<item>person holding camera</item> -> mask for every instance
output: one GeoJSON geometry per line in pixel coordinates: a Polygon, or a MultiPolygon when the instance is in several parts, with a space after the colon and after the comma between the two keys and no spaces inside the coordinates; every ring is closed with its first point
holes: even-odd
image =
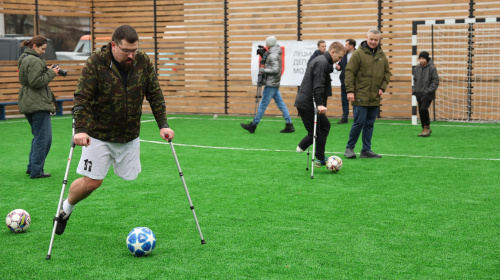
{"type": "Polygon", "coordinates": [[[328,51],[312,60],[307,67],[298,93],[294,104],[298,111],[305,127],[308,133],[297,146],[296,150],[300,153],[307,149],[313,142],[314,136],[314,122],[315,116],[318,112],[316,134],[315,166],[320,167],[326,164],[325,153],[325,148],[328,135],[330,130],[331,124],[326,116],[328,95],[325,89],[331,85],[330,73],[333,73],[333,64],[337,62],[343,57],[345,52],[344,47],[340,42],[334,42],[329,46],[328,51]]]}
{"type": "Polygon", "coordinates": [[[268,106],[271,100],[274,99],[275,103],[282,113],[286,123],[286,128],[280,131],[282,133],[291,133],[295,131],[290,116],[289,112],[281,96],[279,89],[282,70],[282,52],[281,48],[277,43],[277,39],[273,36],[271,36],[266,39],[267,53],[262,57],[267,57],[265,61],[265,65],[259,69],[260,73],[265,75],[263,79],[263,85],[265,86],[263,92],[256,115],[251,123],[247,124],[243,123],[240,124],[243,128],[251,133],[254,133],[268,106]]]}
{"type": "Polygon", "coordinates": [[[30,151],[26,174],[30,175],[31,179],[46,178],[52,176],[48,173],[45,173],[44,168],[45,161],[51,147],[52,139],[52,131],[50,114],[55,112],[56,105],[55,98],[48,84],[54,79],[59,72],[59,67],[56,66],[48,67],[43,56],[47,47],[48,38],[38,35],[29,40],[23,41],[20,47],[25,47],[24,51],[18,60],[19,80],[21,86],[19,90],[18,104],[20,113],[24,114],[30,124],[33,137],[30,151]]]}
{"type": "Polygon", "coordinates": [[[144,98],[148,100],[159,130],[160,137],[167,141],[174,138],[174,132],[167,123],[165,100],[161,90],[155,68],[147,54],[139,49],[139,37],[135,29],[128,25],[121,25],[114,30],[111,41],[89,57],[84,66],[74,94],[75,98],[74,112],[75,126],[74,144],[82,146],[82,153],[77,169],[77,173],[84,176],[73,181],[69,189],[69,194],[62,204],[62,208],[57,219],[56,234],[60,235],[64,232],[69,218],[76,204],[91,195],[93,191],[100,187],[112,164],[115,174],[125,180],[135,180],[141,171],[140,154],[140,141],[139,137],[143,102],[144,98]]]}

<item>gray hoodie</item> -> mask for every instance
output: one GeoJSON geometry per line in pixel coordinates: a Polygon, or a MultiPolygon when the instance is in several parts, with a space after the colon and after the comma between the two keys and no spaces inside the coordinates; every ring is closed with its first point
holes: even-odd
{"type": "Polygon", "coordinates": [[[281,57],[282,52],[281,47],[277,44],[269,49],[266,61],[265,62],[265,67],[263,72],[266,76],[263,82],[264,86],[276,87],[280,87],[280,82],[282,70],[282,55],[281,57]]]}
{"type": "Polygon", "coordinates": [[[413,76],[414,84],[412,90],[412,94],[416,96],[419,101],[426,99],[429,100],[435,100],[435,92],[438,88],[439,84],[439,78],[436,67],[434,65],[433,61],[429,60],[428,64],[422,67],[419,63],[414,69],[413,76]]]}

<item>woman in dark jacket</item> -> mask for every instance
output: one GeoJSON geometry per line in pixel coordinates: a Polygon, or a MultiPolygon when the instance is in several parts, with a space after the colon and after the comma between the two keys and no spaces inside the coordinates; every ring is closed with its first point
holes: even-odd
{"type": "Polygon", "coordinates": [[[18,60],[19,80],[21,87],[19,91],[18,103],[20,112],[24,114],[30,124],[33,136],[27,169],[26,173],[33,179],[50,177],[50,174],[44,172],[44,163],[50,149],[52,140],[52,132],[50,114],[55,112],[55,99],[51,90],[48,85],[55,77],[59,71],[58,66],[54,67],[48,68],[45,60],[42,55],[44,54],[47,47],[47,38],[38,35],[29,40],[21,43],[21,47],[26,47],[23,53],[18,60]]]}

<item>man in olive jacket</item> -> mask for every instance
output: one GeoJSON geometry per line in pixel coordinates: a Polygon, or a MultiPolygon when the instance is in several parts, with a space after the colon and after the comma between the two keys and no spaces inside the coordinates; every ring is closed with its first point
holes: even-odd
{"type": "Polygon", "coordinates": [[[161,138],[168,140],[174,138],[174,131],[169,128],[167,122],[164,98],[152,63],[147,55],[139,49],[139,38],[135,29],[128,25],[123,25],[116,28],[112,36],[112,41],[91,55],[86,62],[76,88],[74,109],[75,127],[74,143],[83,147],[80,161],[76,172],[85,177],[74,180],[70,187],[68,197],[63,202],[62,208],[57,219],[56,234],[60,235],[64,232],[67,222],[76,204],[87,197],[101,185],[111,165],[114,165],[114,173],[125,180],[135,180],[141,171],[140,158],[140,143],[139,136],[143,102],[144,98],[148,100],[157,123],[161,138]]]}
{"type": "Polygon", "coordinates": [[[360,135],[361,131],[363,131],[362,141],[363,147],[360,154],[360,158],[382,158],[379,154],[374,153],[371,149],[371,142],[374,124],[379,110],[381,98],[389,83],[391,74],[388,61],[380,46],[381,33],[378,29],[374,28],[368,31],[367,40],[361,43],[360,48],[354,52],[349,62],[345,71],[345,82],[347,95],[347,99],[352,102],[354,120],[350,132],[346,148],[345,155],[348,158],[356,158],[356,154],[353,151],[360,135]]]}

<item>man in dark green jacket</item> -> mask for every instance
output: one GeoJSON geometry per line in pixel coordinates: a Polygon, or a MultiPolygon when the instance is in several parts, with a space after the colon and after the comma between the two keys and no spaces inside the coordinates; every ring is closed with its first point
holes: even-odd
{"type": "Polygon", "coordinates": [[[389,83],[391,74],[388,61],[380,46],[381,33],[378,29],[374,28],[368,31],[367,40],[361,43],[360,48],[354,52],[349,62],[345,71],[345,83],[347,95],[347,99],[352,102],[354,120],[350,132],[345,154],[346,158],[356,158],[354,151],[355,146],[362,131],[363,133],[362,139],[363,147],[360,154],[360,158],[382,158],[379,154],[374,153],[371,149],[371,142],[374,124],[379,110],[381,98],[389,83]]]}
{"type": "Polygon", "coordinates": [[[167,122],[164,98],[152,63],[147,55],[139,49],[139,38],[135,29],[128,25],[123,25],[116,28],[112,36],[112,41],[91,55],[88,59],[84,67],[75,92],[75,104],[74,108],[75,126],[74,144],[83,146],[80,161],[76,172],[84,176],[76,180],[71,184],[68,197],[64,201],[57,222],[56,234],[63,234],[67,221],[76,204],[87,197],[101,185],[111,165],[113,165],[115,174],[126,180],[132,180],[136,179],[141,170],[139,155],[139,146],[140,120],[142,113],[142,106],[144,98],[148,100],[157,123],[160,136],[166,140],[174,138],[174,131],[169,128],[167,122]]]}

